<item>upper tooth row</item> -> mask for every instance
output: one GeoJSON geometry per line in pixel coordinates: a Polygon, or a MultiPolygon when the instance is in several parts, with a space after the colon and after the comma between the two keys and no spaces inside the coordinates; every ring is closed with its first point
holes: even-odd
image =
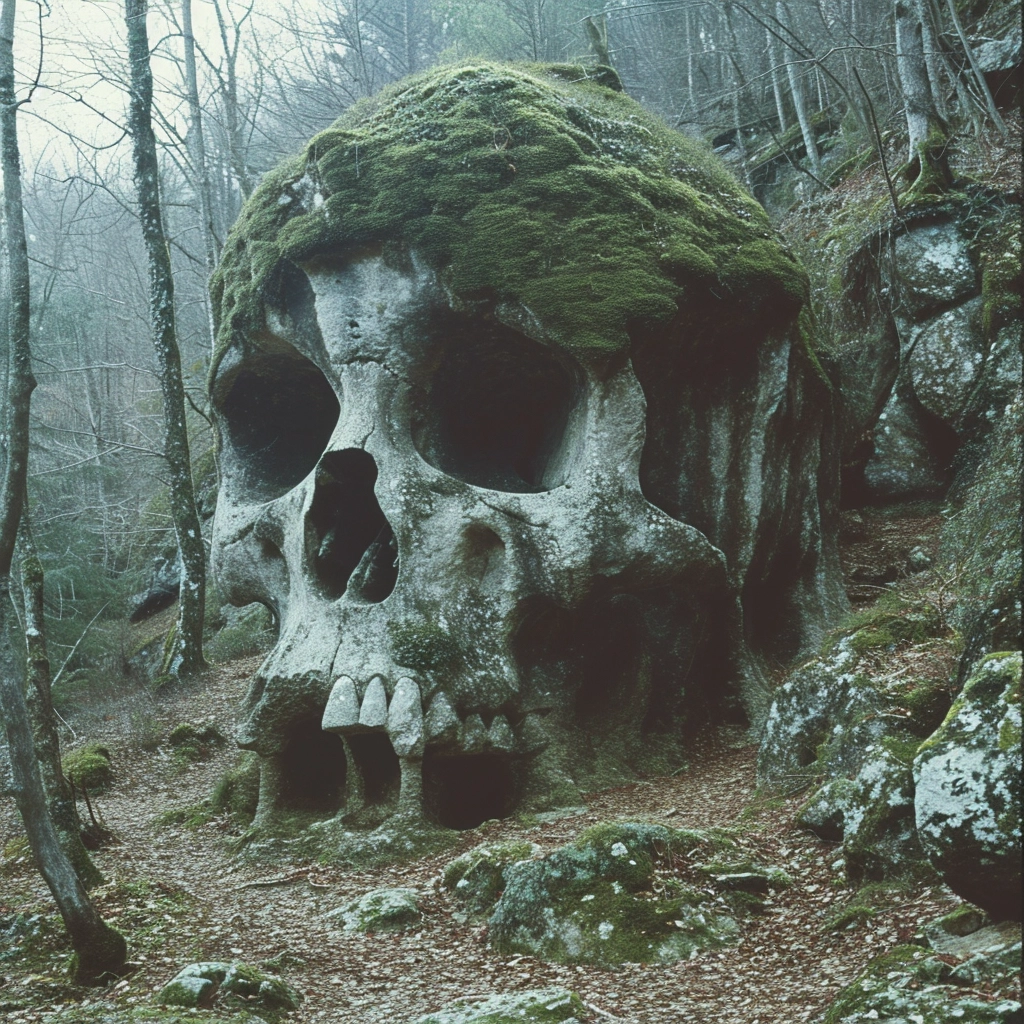
{"type": "Polygon", "coordinates": [[[444,693],[436,694],[424,716],[420,687],[412,678],[400,678],[389,703],[381,676],[371,678],[360,702],[355,683],[349,676],[341,676],[333,686],[323,714],[322,727],[327,732],[348,733],[385,728],[397,756],[421,756],[427,742],[458,741],[464,752],[471,753],[487,749],[510,753],[516,745],[516,738],[506,717],[498,714],[487,728],[479,714],[471,714],[462,722],[444,693]]]}

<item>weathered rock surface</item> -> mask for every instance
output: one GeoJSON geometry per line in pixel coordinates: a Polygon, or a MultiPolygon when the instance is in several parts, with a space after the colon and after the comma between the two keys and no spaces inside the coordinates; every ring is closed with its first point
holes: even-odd
{"type": "Polygon", "coordinates": [[[540,853],[540,846],[525,842],[484,843],[466,852],[448,864],[443,873],[444,884],[453,894],[472,913],[490,912],[506,886],[506,874],[509,868],[540,853]]]}
{"type": "Polygon", "coordinates": [[[276,609],[281,635],[247,697],[239,739],[264,759],[255,829],[268,832],[326,776],[345,780],[320,799],[315,813],[365,831],[400,813],[462,829],[522,807],[537,810],[579,801],[578,787],[622,782],[681,761],[683,732],[736,707],[758,722],[768,703],[759,657],[787,658],[808,647],[843,602],[829,516],[833,490],[829,391],[806,326],[806,275],[770,228],[765,214],[711,157],[651,118],[606,78],[470,62],[412,78],[374,114],[342,121],[290,163],[267,175],[231,234],[213,286],[221,323],[211,394],[223,446],[213,554],[223,592],[233,604],[256,600],[276,609]],[[508,125],[510,161],[493,147],[494,123],[508,125]],[[636,222],[641,206],[659,220],[656,237],[636,222]],[[598,255],[615,238],[615,261],[598,255]]]}
{"type": "Polygon", "coordinates": [[[853,880],[886,878],[919,869],[924,861],[914,821],[914,784],[910,764],[917,747],[942,720],[950,705],[956,641],[928,602],[891,603],[859,615],[859,622],[839,635],[825,654],[798,668],[777,692],[759,749],[758,774],[763,783],[790,792],[812,782],[816,785],[799,814],[800,822],[826,840],[841,842],[847,874],[853,880]],[[913,644],[929,651],[929,658],[920,660],[924,670],[915,671],[916,661],[879,672],[879,659],[890,652],[911,650],[913,644]]]}
{"type": "Polygon", "coordinates": [[[506,887],[488,923],[488,940],[502,952],[520,952],[561,963],[590,963],[612,965],[627,962],[671,962],[688,957],[695,950],[711,948],[731,942],[739,932],[737,922],[703,893],[675,882],[659,895],[652,892],[656,860],[673,851],[703,850],[705,856],[724,855],[733,845],[726,836],[710,832],[677,831],[660,825],[621,823],[594,827],[575,842],[542,858],[517,863],[506,871],[506,887]]]}
{"type": "Polygon", "coordinates": [[[414,1024],[557,1024],[562,1021],[585,1020],[586,1016],[582,1002],[576,994],[564,989],[551,988],[504,995],[493,995],[483,999],[462,1001],[418,1019],[414,1024]]]}
{"type": "Polygon", "coordinates": [[[368,933],[402,931],[417,927],[422,919],[415,890],[400,888],[382,888],[370,892],[328,913],[327,920],[341,927],[344,931],[368,933]]]}
{"type": "Polygon", "coordinates": [[[858,979],[841,991],[825,1014],[821,1024],[896,1024],[902,1022],[921,1024],[947,1024],[952,1021],[968,1024],[1012,1024],[1020,1020],[1021,1004],[1015,1000],[988,1001],[964,990],[978,987],[984,980],[1003,980],[1020,969],[1021,946],[1019,942],[977,956],[955,967],[929,949],[916,946],[901,946],[873,960],[858,979]]]}
{"type": "Polygon", "coordinates": [[[159,1004],[191,1008],[208,1007],[216,1001],[219,1005],[230,1007],[236,1005],[258,1010],[283,1011],[299,1009],[303,997],[282,979],[270,976],[246,964],[235,962],[201,962],[187,966],[156,994],[154,1001],[159,1004]]]}
{"type": "Polygon", "coordinates": [[[983,461],[983,446],[1006,405],[1019,393],[1021,377],[1020,333],[1021,328],[1019,207],[990,198],[980,205],[950,206],[941,212],[918,210],[903,225],[864,240],[846,266],[839,319],[843,330],[837,366],[842,414],[844,491],[856,501],[902,500],[943,494],[949,484],[971,474],[983,461]]]}
{"type": "Polygon", "coordinates": [[[1021,653],[991,654],[978,665],[941,727],[922,745],[914,760],[916,824],[921,841],[932,864],[954,892],[989,912],[996,920],[1020,915],[1021,909],[1021,653]]]}

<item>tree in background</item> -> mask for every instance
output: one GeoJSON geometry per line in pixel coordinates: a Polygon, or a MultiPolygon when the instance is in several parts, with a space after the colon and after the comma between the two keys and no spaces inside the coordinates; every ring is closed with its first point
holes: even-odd
{"type": "Polygon", "coordinates": [[[29,264],[22,206],[20,153],[18,144],[14,54],[15,0],[2,0],[0,7],[0,166],[3,180],[8,314],[4,437],[6,441],[0,484],[0,709],[3,713],[9,750],[13,794],[23,820],[34,858],[57,904],[75,951],[73,972],[77,982],[94,983],[122,970],[128,953],[124,937],[103,921],[89,898],[82,880],[62,847],[48,809],[20,677],[10,641],[12,598],[12,568],[18,534],[24,513],[29,452],[29,423],[31,396],[35,385],[31,364],[30,332],[31,328],[29,264]]]}
{"type": "Polygon", "coordinates": [[[178,621],[163,667],[166,674],[176,678],[190,676],[206,668],[203,652],[203,634],[206,582],[205,555],[193,484],[185,400],[175,319],[174,284],[167,238],[164,229],[159,186],[159,166],[151,113],[153,88],[147,27],[147,0],[125,0],[125,18],[130,66],[130,102],[128,126],[132,144],[137,201],[148,266],[151,324],[159,368],[164,411],[164,454],[169,470],[170,506],[181,563],[178,621]]]}

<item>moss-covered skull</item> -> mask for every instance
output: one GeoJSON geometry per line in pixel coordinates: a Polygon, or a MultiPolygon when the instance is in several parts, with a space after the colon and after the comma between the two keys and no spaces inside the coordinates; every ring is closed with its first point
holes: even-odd
{"type": "Polygon", "coordinates": [[[213,550],[222,586],[232,602],[261,601],[275,610],[281,637],[251,688],[241,742],[264,755],[261,814],[293,802],[369,824],[397,808],[459,827],[507,812],[517,801],[562,802],[588,781],[620,778],[642,759],[675,754],[682,724],[744,692],[748,714],[758,714],[756,654],[798,647],[830,591],[829,561],[822,561],[818,503],[823,391],[799,325],[805,286],[802,271],[773,237],[763,212],[700,147],[663,126],[622,94],[578,67],[517,68],[475,63],[407,79],[312,140],[303,154],[266,177],[230,236],[214,288],[220,341],[211,389],[224,449],[213,550]]]}

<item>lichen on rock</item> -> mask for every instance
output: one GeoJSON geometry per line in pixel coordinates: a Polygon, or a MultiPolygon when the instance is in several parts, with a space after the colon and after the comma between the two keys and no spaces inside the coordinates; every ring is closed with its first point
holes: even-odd
{"type": "Polygon", "coordinates": [[[586,1020],[583,1003],[576,994],[564,989],[553,988],[509,994],[497,994],[480,999],[464,1000],[418,1019],[415,1024],[558,1024],[562,1021],[586,1020]]]}
{"type": "Polygon", "coordinates": [[[380,888],[367,893],[327,914],[327,920],[340,926],[344,931],[367,933],[403,931],[418,926],[422,919],[415,891],[404,888],[380,888]]]}
{"type": "Polygon", "coordinates": [[[520,862],[507,869],[506,887],[488,923],[488,939],[500,952],[523,952],[556,962],[612,965],[628,962],[671,962],[686,958],[695,950],[718,947],[733,940],[740,930],[735,919],[724,911],[724,901],[717,902],[701,890],[674,881],[657,892],[653,889],[656,862],[675,853],[702,853],[705,859],[726,854],[735,845],[722,832],[675,830],[664,826],[640,823],[614,823],[589,829],[575,843],[562,847],[543,858],[520,862]]]}
{"type": "Polygon", "coordinates": [[[1020,942],[1014,946],[980,957],[968,975],[927,948],[911,945],[901,946],[873,959],[858,978],[840,992],[824,1015],[823,1024],[866,1024],[870,1021],[881,1022],[913,1021],[917,1024],[943,1024],[955,1020],[964,1024],[1011,1024],[1020,1019],[1021,1004],[1013,999],[982,999],[965,990],[973,987],[983,974],[990,983],[1006,979],[1019,970],[1020,942]]]}
{"type": "Polygon", "coordinates": [[[953,890],[999,919],[1019,915],[1021,892],[1021,653],[1008,652],[989,655],[979,664],[941,727],[922,745],[914,760],[916,821],[922,843],[931,862],[953,890]]]}
{"type": "Polygon", "coordinates": [[[526,841],[499,843],[486,843],[478,845],[449,863],[443,871],[443,883],[462,904],[472,913],[480,913],[491,910],[505,888],[505,877],[509,867],[540,854],[540,847],[526,841]]]}
{"type": "Polygon", "coordinates": [[[154,1001],[159,1004],[193,1009],[209,1007],[216,1001],[220,1007],[233,1009],[244,1007],[274,1013],[297,1009],[301,1004],[303,996],[281,979],[271,976],[250,965],[238,962],[213,962],[197,962],[184,968],[155,995],[154,1001]]]}

